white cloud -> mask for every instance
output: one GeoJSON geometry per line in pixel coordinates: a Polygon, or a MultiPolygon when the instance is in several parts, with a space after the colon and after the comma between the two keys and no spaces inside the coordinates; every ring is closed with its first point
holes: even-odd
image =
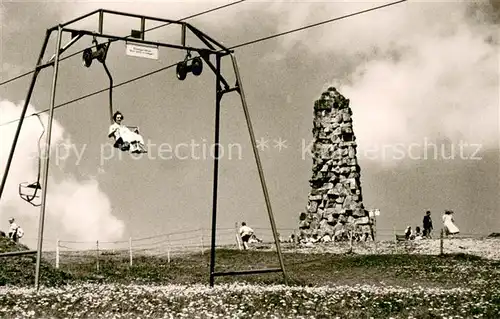
{"type": "MultiPolygon", "coordinates": [[[[52,155],[48,183],[46,218],[46,233],[49,237],[58,235],[65,239],[84,241],[105,240],[115,240],[121,237],[124,230],[124,223],[112,214],[110,201],[106,194],[100,190],[98,181],[93,178],[82,181],[77,180],[74,176],[64,174],[63,180],[54,177],[53,173],[61,168],[57,164],[52,155]]],[[[24,122],[16,149],[4,192],[0,201],[0,228],[5,230],[7,226],[7,220],[9,216],[15,216],[27,233],[26,237],[33,240],[28,244],[33,245],[37,232],[39,207],[34,207],[25,202],[19,197],[18,190],[19,183],[36,181],[38,169],[38,139],[43,129],[36,116],[29,116],[24,122]]],[[[17,124],[17,122],[9,125],[0,126],[0,166],[3,172],[9,154],[17,124]]],[[[4,123],[19,117],[21,108],[13,103],[3,100],[0,104],[0,117],[4,123]]],[[[64,135],[64,128],[54,119],[52,132],[51,145],[53,150],[62,143],[71,146],[71,138],[64,135]]],[[[42,112],[41,118],[46,128],[48,115],[42,112]]],[[[27,114],[31,114],[37,110],[30,105],[27,114]]]]}
{"type": "MultiPolygon", "coordinates": [[[[361,15],[282,38],[281,49],[285,52],[298,42],[308,47],[311,52],[319,56],[327,54],[332,57],[331,67],[354,70],[341,79],[332,79],[341,93],[350,99],[354,114],[354,128],[361,148],[369,148],[375,145],[393,145],[397,143],[421,143],[426,139],[445,138],[454,143],[465,142],[482,144],[484,148],[499,148],[499,64],[498,27],[471,18],[471,3],[459,1],[451,1],[444,3],[409,2],[405,3],[361,15]]],[[[347,4],[341,2],[295,6],[291,4],[272,7],[276,9],[289,10],[280,27],[283,30],[365,9],[385,3],[380,1],[375,3],[361,3],[347,4]]]]}
{"type": "Polygon", "coordinates": [[[65,238],[71,237],[77,240],[89,241],[93,241],[97,239],[106,241],[116,239],[120,237],[124,229],[123,223],[115,218],[111,213],[111,204],[109,199],[106,194],[99,189],[99,184],[95,179],[79,182],[72,178],[67,178],[61,182],[54,182],[54,185],[50,185],[53,191],[49,190],[47,202],[53,218],[57,218],[63,226],[67,235],[65,238]]]}

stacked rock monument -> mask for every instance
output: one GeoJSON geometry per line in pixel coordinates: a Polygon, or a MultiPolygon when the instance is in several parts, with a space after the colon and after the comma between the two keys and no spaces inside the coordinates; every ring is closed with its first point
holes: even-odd
{"type": "Polygon", "coordinates": [[[300,240],[317,241],[346,240],[353,234],[352,230],[356,230],[356,234],[365,235],[365,240],[370,236],[374,238],[368,211],[364,210],[360,178],[360,167],[357,161],[356,139],[353,130],[352,111],[349,105],[349,100],[340,94],[334,87],[329,87],[314,104],[313,137],[313,143],[311,151],[313,160],[312,177],[309,182],[311,187],[305,212],[301,212],[299,219],[300,240]]]}

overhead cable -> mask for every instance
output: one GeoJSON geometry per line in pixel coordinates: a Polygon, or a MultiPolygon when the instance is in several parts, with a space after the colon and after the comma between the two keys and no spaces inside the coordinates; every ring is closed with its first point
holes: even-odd
{"type": "MultiPolygon", "coordinates": [[[[364,10],[327,20],[294,29],[284,32],[250,41],[230,47],[230,50],[246,46],[267,40],[287,35],[296,32],[330,23],[362,14],[391,6],[407,1],[409,0],[402,0],[383,5],[364,10]]],[[[144,74],[112,86],[111,88],[119,87],[160,72],[177,66],[177,63],[175,63],[144,74]]],[[[53,108],[56,109],[61,107],[81,100],[101,93],[109,90],[109,87],[79,97],[60,104],[53,108]]],[[[44,110],[25,116],[28,117],[49,111],[49,109],[44,110]]],[[[6,125],[19,121],[19,119],[18,119],[0,124],[0,127],[6,125]]]]}

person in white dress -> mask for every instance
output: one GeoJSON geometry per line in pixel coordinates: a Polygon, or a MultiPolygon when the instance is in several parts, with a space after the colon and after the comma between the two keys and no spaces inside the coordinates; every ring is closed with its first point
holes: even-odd
{"type": "Polygon", "coordinates": [[[109,130],[108,137],[115,139],[114,147],[119,148],[123,151],[129,151],[132,153],[147,153],[142,136],[140,135],[137,127],[133,128],[128,127],[122,124],[124,117],[121,112],[116,111],[113,116],[114,123],[110,126],[109,130]]]}
{"type": "Polygon", "coordinates": [[[453,217],[454,212],[450,210],[446,210],[442,218],[445,230],[445,233],[448,237],[448,235],[452,236],[459,233],[459,228],[455,225],[453,217]]]}

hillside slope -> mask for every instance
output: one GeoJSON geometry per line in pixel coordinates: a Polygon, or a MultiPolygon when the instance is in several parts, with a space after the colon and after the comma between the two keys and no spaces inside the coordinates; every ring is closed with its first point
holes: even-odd
{"type": "MultiPolygon", "coordinates": [[[[33,255],[12,256],[6,257],[0,257],[0,286],[9,285],[34,285],[35,274],[36,256],[34,253],[33,255]]],[[[42,259],[41,266],[41,275],[40,282],[41,284],[52,285],[64,283],[64,282],[71,277],[66,273],[58,270],[42,259]]],[[[0,237],[0,253],[29,250],[29,248],[21,244],[17,244],[6,237],[0,237]]]]}

